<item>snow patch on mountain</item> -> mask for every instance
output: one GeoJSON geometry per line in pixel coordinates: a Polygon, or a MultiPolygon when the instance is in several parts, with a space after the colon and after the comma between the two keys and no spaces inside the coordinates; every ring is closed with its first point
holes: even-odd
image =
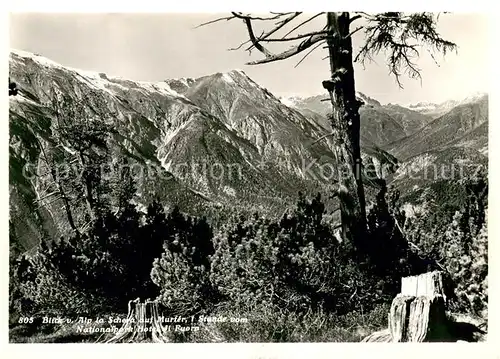
{"type": "Polygon", "coordinates": [[[452,99],[439,103],[425,102],[421,102],[414,104],[407,104],[406,107],[412,110],[425,114],[431,115],[435,117],[442,115],[450,111],[455,107],[479,101],[488,94],[484,92],[478,91],[470,94],[465,97],[456,99],[452,99]]]}
{"type": "Polygon", "coordinates": [[[142,82],[136,82],[139,86],[146,90],[150,92],[160,92],[160,93],[175,97],[179,97],[183,98],[187,100],[185,96],[180,94],[172,89],[167,83],[163,81],[159,82],[144,82],[140,81],[142,82]]]}
{"type": "Polygon", "coordinates": [[[296,102],[293,97],[280,97],[279,99],[281,103],[289,107],[293,108],[297,105],[296,102]]]}
{"type": "Polygon", "coordinates": [[[19,93],[15,96],[9,96],[9,101],[16,102],[22,102],[36,105],[36,102],[24,96],[21,91],[21,93],[19,93]]]}
{"type": "Polygon", "coordinates": [[[189,82],[193,81],[193,79],[189,78],[183,78],[185,77],[178,79],[178,81],[179,81],[183,84],[188,87],[190,86],[189,83],[189,82]],[[190,79],[191,81],[189,81],[190,79]]]}
{"type": "MultiPolygon", "coordinates": [[[[11,53],[23,58],[29,58],[46,67],[61,68],[69,69],[69,67],[65,67],[58,63],[54,61],[39,55],[35,54],[25,51],[17,49],[12,49],[11,47],[10,51],[11,53]]],[[[84,70],[79,70],[82,71],[84,70]]]]}
{"type": "Polygon", "coordinates": [[[235,82],[232,78],[228,73],[224,73],[222,76],[222,77],[227,83],[234,84],[235,82]]]}
{"type": "Polygon", "coordinates": [[[460,104],[471,103],[479,101],[483,98],[488,95],[486,92],[478,91],[475,92],[470,94],[460,101],[460,104]]]}
{"type": "MultiPolygon", "coordinates": [[[[325,93],[309,96],[294,95],[286,96],[282,96],[278,99],[285,105],[289,107],[299,109],[308,107],[307,104],[313,102],[320,103],[322,99],[327,99],[329,94],[325,93]]],[[[365,105],[381,106],[380,102],[356,90],[356,96],[358,100],[362,100],[365,105]]],[[[324,102],[324,106],[330,106],[330,102],[324,102]]]]}
{"type": "MultiPolygon", "coordinates": [[[[65,66],[42,56],[25,51],[16,49],[11,49],[11,54],[23,58],[32,60],[43,67],[60,69],[66,72],[71,72],[78,76],[82,80],[90,85],[95,89],[102,90],[112,95],[116,94],[112,91],[113,87],[118,87],[125,90],[129,89],[119,83],[120,79],[121,78],[109,76],[103,73],[93,71],[89,71],[71,67],[65,66]],[[111,81],[110,79],[114,79],[116,81],[111,81]]],[[[139,87],[149,92],[157,92],[174,97],[187,99],[182,95],[175,91],[164,81],[157,82],[131,81],[139,87]]]]}

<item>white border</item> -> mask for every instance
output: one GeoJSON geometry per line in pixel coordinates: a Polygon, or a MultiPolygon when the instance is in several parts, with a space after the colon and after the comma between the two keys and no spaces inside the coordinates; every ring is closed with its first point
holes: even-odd
{"type": "Polygon", "coordinates": [[[367,12],[393,11],[397,9],[401,11],[443,11],[466,12],[477,12],[488,11],[488,6],[492,3],[487,0],[479,0],[463,2],[448,0],[442,0],[436,1],[426,0],[404,2],[392,0],[367,1],[363,0],[347,0],[343,3],[339,3],[322,0],[310,0],[306,1],[300,0],[254,0],[250,2],[239,2],[219,0],[205,1],[201,0],[167,1],[147,0],[135,1],[116,1],[88,0],[81,2],[50,0],[43,1],[29,0],[17,0],[9,3],[9,11],[16,12],[135,12],[206,12],[210,13],[221,12],[226,12],[237,9],[240,11],[265,12],[276,10],[291,11],[301,10],[310,12],[318,10],[322,11],[329,10],[332,6],[337,7],[338,11],[343,11],[361,9],[367,12]]]}
{"type": "MultiPolygon", "coordinates": [[[[1,133],[4,150],[0,151],[0,159],[4,175],[0,176],[2,202],[0,218],[3,245],[0,276],[2,305],[0,315],[0,325],[2,329],[2,351],[9,358],[52,358],[61,356],[75,358],[113,357],[128,358],[148,357],[187,358],[284,358],[288,359],[307,358],[361,357],[373,359],[392,357],[417,358],[428,357],[500,357],[491,345],[498,336],[498,311],[494,305],[500,302],[497,297],[498,269],[493,258],[497,257],[498,247],[495,243],[500,221],[489,221],[490,278],[489,283],[490,313],[488,343],[470,344],[330,344],[317,343],[313,344],[300,343],[294,344],[134,344],[127,345],[77,344],[8,344],[8,303],[8,179],[6,170],[8,165],[8,95],[1,98],[0,107],[2,111],[1,133]]],[[[236,8],[241,11],[264,12],[275,9],[284,10],[300,9],[305,11],[326,10],[333,5],[332,1],[257,0],[238,5],[220,0],[176,1],[161,0],[119,1],[88,0],[81,2],[46,0],[14,0],[9,2],[9,10],[13,12],[188,12],[227,12],[236,8]]],[[[490,1],[476,0],[467,2],[424,0],[407,2],[397,1],[368,1],[350,0],[341,5],[340,10],[359,9],[369,12],[375,12],[395,10],[408,11],[494,12],[488,7],[490,1]]],[[[496,138],[499,134],[498,97],[497,86],[493,79],[499,79],[497,39],[492,36],[491,59],[490,125],[489,158],[490,193],[489,218],[495,218],[500,199],[497,187],[497,171],[495,158],[499,158],[496,138]]],[[[2,12],[0,22],[4,27],[0,39],[3,54],[1,68],[5,81],[8,75],[8,13],[2,12]]],[[[492,18],[492,34],[500,32],[497,28],[500,21],[492,18]]]]}

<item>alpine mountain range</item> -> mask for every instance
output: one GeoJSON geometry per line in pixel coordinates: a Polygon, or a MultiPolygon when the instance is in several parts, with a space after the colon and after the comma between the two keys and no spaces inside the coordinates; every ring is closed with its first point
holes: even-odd
{"type": "MultiPolygon", "coordinates": [[[[51,156],[57,160],[57,151],[73,151],[69,148],[56,149],[51,143],[57,119],[54,99],[64,95],[81,104],[83,111],[95,121],[104,121],[114,129],[109,145],[111,152],[126,158],[128,162],[149,169],[142,175],[134,202],[141,209],[156,197],[167,205],[177,205],[188,214],[205,215],[214,207],[222,207],[264,211],[279,215],[295,202],[298,191],[310,194],[320,192],[326,196],[334,184],[332,129],[327,118],[331,104],[324,100],[325,96],[279,98],[247,76],[244,71],[236,70],[193,78],[171,79],[155,82],[140,82],[69,68],[41,56],[18,50],[10,50],[10,81],[17,83],[18,95],[9,97],[10,151],[10,219],[18,246],[23,252],[34,248],[45,232],[58,239],[69,229],[61,209],[61,199],[50,196],[55,185],[51,176],[26,176],[26,166],[43,170],[42,156],[51,156]],[[88,101],[82,101],[82,95],[93,94],[88,101]]],[[[383,104],[365,94],[357,93],[364,104],[361,108],[361,141],[369,207],[378,189],[377,177],[385,179],[390,186],[399,190],[409,214],[436,204],[433,193],[460,180],[448,174],[456,166],[462,176],[472,175],[479,167],[488,168],[488,94],[476,94],[460,101],[450,101],[440,104],[419,103],[410,105],[383,104]],[[428,175],[444,168],[449,168],[447,173],[428,175]]],[[[450,191],[449,196],[461,196],[458,191],[450,191]]],[[[329,208],[336,206],[333,198],[329,208]]],[[[118,156],[110,156],[111,163],[118,156]]]]}

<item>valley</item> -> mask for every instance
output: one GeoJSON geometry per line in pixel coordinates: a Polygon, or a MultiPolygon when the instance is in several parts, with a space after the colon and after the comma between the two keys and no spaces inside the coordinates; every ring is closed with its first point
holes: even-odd
{"type": "MultiPolygon", "coordinates": [[[[246,75],[244,71],[235,70],[194,79],[170,79],[153,83],[132,81],[65,67],[41,56],[15,50],[10,53],[10,79],[17,84],[19,95],[10,97],[10,168],[11,222],[24,251],[32,248],[41,236],[59,237],[70,229],[60,212],[61,200],[46,199],[44,195],[53,191],[55,183],[49,176],[39,176],[29,179],[25,177],[26,166],[43,169],[44,157],[56,155],[52,146],[58,115],[55,99],[65,98],[80,104],[81,114],[110,125],[114,130],[111,142],[112,151],[139,167],[137,206],[144,207],[154,198],[159,198],[167,207],[177,205],[187,213],[202,215],[214,208],[237,206],[249,211],[281,213],[294,202],[299,191],[308,194],[331,192],[337,170],[333,166],[332,142],[328,135],[332,131],[327,118],[330,104],[321,95],[307,98],[278,98],[246,75]]],[[[385,105],[361,93],[357,94],[364,104],[361,108],[361,139],[368,197],[373,199],[378,190],[377,178],[384,178],[406,198],[419,198],[413,192],[422,192],[439,178],[427,178],[427,172],[453,165],[465,167],[468,176],[480,166],[487,167],[488,100],[486,95],[474,97],[449,108],[438,116],[418,106],[385,105]]],[[[71,156],[71,149],[63,147],[64,156],[71,156]]],[[[336,205],[334,199],[329,205],[332,210],[336,205]]]]}

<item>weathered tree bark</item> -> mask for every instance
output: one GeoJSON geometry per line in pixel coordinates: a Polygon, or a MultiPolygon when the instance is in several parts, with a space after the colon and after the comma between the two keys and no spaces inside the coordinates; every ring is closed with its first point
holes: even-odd
{"type": "Polygon", "coordinates": [[[163,343],[170,342],[166,334],[167,332],[159,320],[158,302],[148,300],[141,304],[139,297],[137,299],[129,301],[128,306],[128,313],[126,321],[116,334],[111,338],[103,342],[108,343],[129,343],[148,342],[163,343]]]}
{"type": "Polygon", "coordinates": [[[411,296],[425,296],[430,297],[438,295],[442,296],[446,301],[446,296],[444,284],[444,277],[442,271],[432,271],[417,276],[403,277],[401,283],[401,294],[411,296]]]}
{"type": "Polygon", "coordinates": [[[447,339],[447,325],[444,300],[442,296],[438,295],[432,297],[418,296],[420,297],[398,295],[393,301],[389,317],[389,329],[393,342],[413,342],[436,341],[443,341],[447,339]]]}
{"type": "Polygon", "coordinates": [[[403,278],[401,292],[393,301],[389,315],[389,329],[394,342],[412,342],[435,341],[444,341],[447,337],[447,323],[445,311],[446,307],[443,289],[443,278],[442,273],[438,271],[434,271],[417,276],[403,278]]]}
{"type": "Polygon", "coordinates": [[[366,337],[361,341],[363,342],[380,342],[387,343],[392,342],[392,336],[389,330],[390,329],[383,329],[385,330],[378,331],[371,334],[366,337]]]}
{"type": "Polygon", "coordinates": [[[415,297],[398,295],[393,301],[390,309],[389,318],[389,330],[394,342],[402,342],[407,341],[408,333],[408,320],[410,311],[410,307],[411,303],[415,297]]]}
{"type": "Polygon", "coordinates": [[[446,300],[443,283],[443,273],[439,271],[435,271],[416,276],[402,278],[401,293],[396,296],[392,303],[388,317],[388,329],[373,333],[362,340],[362,342],[415,342],[450,341],[450,324],[446,316],[446,300]]]}
{"type": "Polygon", "coordinates": [[[339,193],[342,227],[342,235],[343,239],[353,244],[364,237],[366,229],[366,220],[365,197],[361,174],[362,167],[360,147],[360,123],[359,108],[362,103],[356,99],[352,51],[352,40],[350,34],[350,16],[348,12],[338,14],[330,11],[327,15],[327,41],[329,53],[331,75],[331,79],[323,82],[323,86],[329,93],[332,106],[332,113],[330,117],[333,132],[334,150],[336,164],[338,171],[339,193]]]}

